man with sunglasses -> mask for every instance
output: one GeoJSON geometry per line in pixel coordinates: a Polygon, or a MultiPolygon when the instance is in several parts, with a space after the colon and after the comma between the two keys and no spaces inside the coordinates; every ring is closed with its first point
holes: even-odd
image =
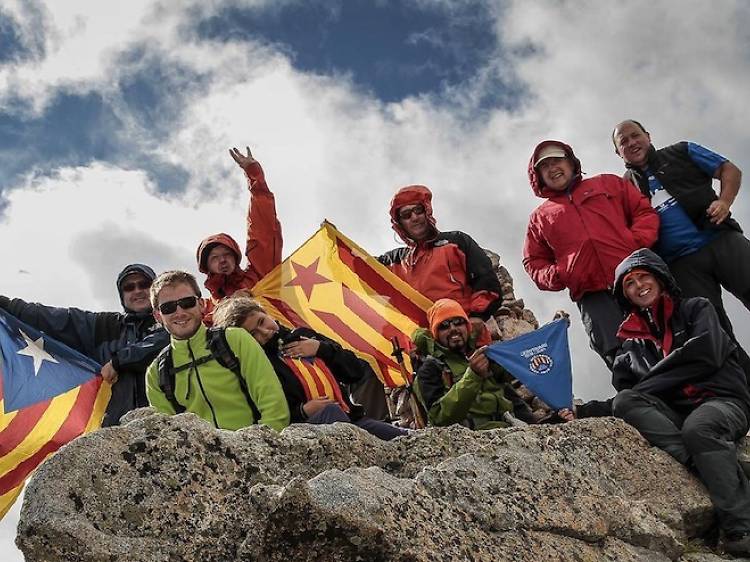
{"type": "MultiPolygon", "coordinates": [[[[438,299],[427,313],[430,329],[418,328],[412,337],[421,361],[416,374],[416,389],[427,411],[429,424],[437,426],[460,424],[473,429],[490,429],[508,426],[507,413],[513,413],[515,404],[521,406],[521,402],[509,386],[511,379],[505,370],[496,364],[491,365],[482,348],[477,349],[476,339],[470,331],[469,317],[458,302],[450,299],[438,299]]],[[[525,421],[534,421],[531,412],[524,408],[525,421]]]]}
{"type": "Polygon", "coordinates": [[[264,351],[252,336],[242,328],[227,328],[223,333],[226,343],[238,364],[236,372],[224,364],[212,351],[206,326],[202,323],[204,303],[200,298],[200,290],[192,274],[180,271],[168,271],[157,277],[152,286],[150,295],[155,317],[170,334],[169,353],[169,367],[174,377],[170,385],[172,395],[168,397],[164,381],[164,355],[154,361],[148,369],[146,377],[147,394],[150,404],[160,412],[171,414],[187,411],[194,413],[218,428],[234,430],[259,422],[280,431],[289,424],[290,414],[281,385],[264,351]]]}
{"type": "Polygon", "coordinates": [[[500,283],[492,268],[492,262],[470,235],[459,231],[441,232],[437,228],[435,219],[432,215],[432,192],[423,185],[410,185],[399,190],[391,202],[391,227],[405,243],[406,247],[397,248],[380,256],[378,260],[415,289],[431,300],[449,298],[458,302],[477,325],[490,317],[500,305],[500,283]]]}
{"type": "Polygon", "coordinates": [[[118,425],[120,417],[130,410],[148,405],[145,388],[144,375],[147,367],[170,340],[168,334],[155,322],[149,298],[149,290],[156,273],[149,267],[138,263],[127,265],[118,275],[116,285],[124,312],[93,312],[72,308],[57,308],[0,295],[0,308],[24,322],[72,348],[102,365],[101,373],[106,381],[112,383],[112,395],[106,411],[102,426],[118,425]]]}
{"type": "MultiPolygon", "coordinates": [[[[390,203],[391,227],[406,245],[392,250],[378,257],[379,261],[420,293],[434,301],[443,298],[456,300],[469,316],[473,332],[489,342],[489,333],[484,325],[501,303],[501,287],[488,256],[470,235],[460,231],[438,231],[433,213],[431,191],[423,185],[411,185],[399,189],[390,203]]],[[[382,384],[371,377],[353,392],[354,396],[374,416],[376,411],[384,417],[386,410],[382,397],[382,384]]]]}
{"type": "Polygon", "coordinates": [[[432,193],[426,186],[412,185],[400,189],[391,200],[390,212],[392,228],[405,243],[406,247],[396,248],[379,257],[379,261],[422,294],[434,301],[443,298],[453,299],[460,304],[478,328],[500,305],[501,286],[489,258],[479,245],[467,234],[459,231],[442,232],[437,229],[432,207],[432,193]]]}

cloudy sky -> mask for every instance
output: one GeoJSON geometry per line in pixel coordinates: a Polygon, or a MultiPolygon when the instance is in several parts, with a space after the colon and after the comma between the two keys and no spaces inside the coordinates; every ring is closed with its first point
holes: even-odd
{"type": "MultiPolygon", "coordinates": [[[[545,321],[559,307],[570,310],[576,396],[594,398],[609,396],[609,382],[600,360],[589,351],[576,311],[564,293],[541,293],[532,286],[521,267],[521,250],[528,214],[539,202],[529,189],[525,165],[536,142],[550,137],[571,143],[589,175],[623,170],[608,138],[614,123],[632,116],[647,125],[657,146],[688,138],[714,148],[748,171],[750,163],[745,101],[750,85],[750,8],[741,0],[718,3],[640,0],[615,3],[595,1],[370,0],[82,1],[1,0],[0,5],[0,240],[0,260],[5,264],[1,293],[51,304],[113,311],[119,306],[113,280],[124,263],[146,261],[156,269],[181,268],[196,272],[193,253],[200,238],[222,230],[242,239],[247,194],[242,176],[226,149],[249,145],[264,167],[284,228],[285,256],[311,235],[325,217],[374,255],[397,245],[387,219],[389,197],[402,185],[421,182],[433,189],[439,228],[466,230],[482,245],[499,253],[515,280],[517,294],[545,321]]],[[[15,549],[12,544],[18,506],[0,524],[0,550],[15,549]]],[[[730,311],[741,339],[750,345],[750,321],[734,300],[730,311]]],[[[732,211],[744,225],[750,224],[750,198],[742,193],[732,211]]]]}

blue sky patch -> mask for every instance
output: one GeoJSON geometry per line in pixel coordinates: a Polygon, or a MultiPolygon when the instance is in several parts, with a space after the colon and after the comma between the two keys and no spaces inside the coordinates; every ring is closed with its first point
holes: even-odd
{"type": "MultiPolygon", "coordinates": [[[[259,9],[230,7],[196,25],[199,37],[215,40],[261,40],[289,53],[293,64],[299,70],[326,74],[343,73],[350,74],[356,84],[386,102],[398,101],[412,95],[439,93],[470,79],[483,67],[498,47],[494,29],[495,19],[484,3],[479,2],[453,7],[450,13],[440,8],[425,10],[412,3],[389,1],[348,0],[343,3],[316,1],[259,9]]],[[[498,92],[497,100],[503,105],[508,101],[506,92],[498,92]]]]}

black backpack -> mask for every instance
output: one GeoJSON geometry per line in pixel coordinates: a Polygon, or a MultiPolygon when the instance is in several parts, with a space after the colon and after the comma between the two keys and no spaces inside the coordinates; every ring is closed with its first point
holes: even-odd
{"type": "Polygon", "coordinates": [[[176,368],[174,365],[170,346],[165,347],[156,358],[159,380],[159,387],[178,414],[186,411],[185,407],[176,400],[175,393],[175,381],[176,373],[215,360],[223,367],[231,371],[236,375],[242,392],[253,414],[255,424],[259,422],[261,415],[249,392],[246,382],[242,374],[239,360],[229,345],[226,337],[225,328],[214,327],[206,330],[206,348],[211,354],[176,368]]]}

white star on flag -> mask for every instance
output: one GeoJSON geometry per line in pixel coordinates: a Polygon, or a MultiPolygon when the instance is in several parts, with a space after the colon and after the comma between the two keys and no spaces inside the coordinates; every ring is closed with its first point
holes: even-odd
{"type": "Polygon", "coordinates": [[[33,358],[34,372],[35,376],[37,376],[42,364],[42,361],[46,360],[54,363],[58,363],[60,362],[44,350],[44,343],[42,335],[35,341],[30,338],[23,330],[19,330],[21,334],[27,343],[27,347],[17,352],[20,355],[25,355],[33,358]]]}

